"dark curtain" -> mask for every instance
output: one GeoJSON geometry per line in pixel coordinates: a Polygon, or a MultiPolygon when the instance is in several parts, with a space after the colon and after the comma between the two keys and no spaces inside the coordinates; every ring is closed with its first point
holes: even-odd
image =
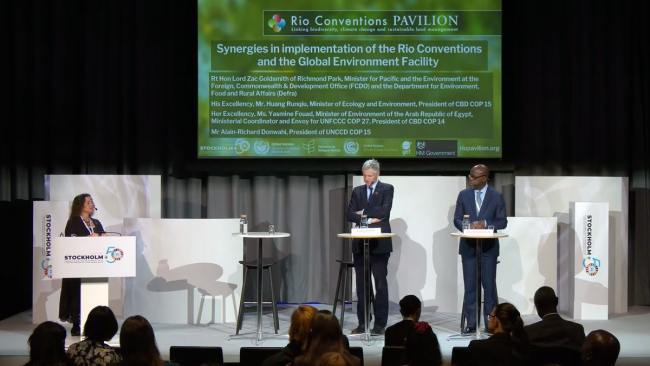
{"type": "MultiPolygon", "coordinates": [[[[2,46],[0,74],[0,195],[3,233],[11,233],[30,215],[20,214],[31,201],[42,199],[44,174],[160,174],[163,178],[163,217],[208,217],[207,187],[210,177],[302,176],[315,177],[356,173],[362,161],[337,159],[241,160],[196,160],[196,53],[196,3],[192,1],[129,0],[65,1],[10,0],[0,3],[0,42],[2,46]],[[188,194],[177,194],[184,186],[193,190],[188,194]]],[[[605,175],[630,177],[630,304],[650,304],[648,236],[650,189],[648,113],[649,27],[650,11],[647,1],[533,1],[503,0],[503,159],[486,161],[494,171],[512,181],[512,175],[605,175]]],[[[468,170],[475,160],[383,160],[383,174],[457,174],[468,170]]],[[[31,271],[20,268],[17,261],[4,267],[2,275],[21,273],[15,288],[31,285],[31,271]]],[[[25,310],[32,306],[29,298],[19,295],[15,305],[25,310]]],[[[25,234],[15,246],[32,247],[25,234]]],[[[0,318],[16,310],[0,312],[0,318]]]]}

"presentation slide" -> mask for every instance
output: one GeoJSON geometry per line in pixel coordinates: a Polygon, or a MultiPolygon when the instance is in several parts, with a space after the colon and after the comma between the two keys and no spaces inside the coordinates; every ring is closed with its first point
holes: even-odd
{"type": "Polygon", "coordinates": [[[348,2],[329,0],[316,2],[296,1],[226,1],[198,0],[198,158],[352,158],[367,157],[444,158],[469,157],[498,158],[502,157],[501,29],[502,17],[500,1],[374,1],[348,2]]]}

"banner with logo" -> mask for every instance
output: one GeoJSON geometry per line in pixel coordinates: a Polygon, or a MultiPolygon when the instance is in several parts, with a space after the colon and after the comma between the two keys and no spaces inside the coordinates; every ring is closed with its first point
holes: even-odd
{"type": "Polygon", "coordinates": [[[45,201],[33,203],[33,300],[33,317],[34,323],[40,323],[47,320],[53,320],[58,318],[58,303],[61,284],[61,280],[52,280],[51,261],[51,250],[54,239],[64,235],[65,226],[68,219],[70,202],[66,201],[45,201]]]}
{"type": "Polygon", "coordinates": [[[574,319],[608,319],[609,309],[608,287],[609,275],[609,202],[571,202],[571,226],[574,232],[573,248],[575,256],[573,263],[574,275],[574,319]]]}
{"type": "MultiPolygon", "coordinates": [[[[58,317],[58,312],[60,280],[55,280],[48,284],[41,284],[42,280],[39,276],[44,270],[42,266],[40,252],[37,247],[42,247],[45,235],[41,228],[43,218],[37,212],[37,204],[42,205],[44,212],[49,209],[49,204],[55,201],[65,201],[65,207],[61,206],[59,215],[62,219],[57,227],[60,233],[64,232],[65,226],[69,213],[71,200],[77,195],[83,193],[91,194],[97,209],[94,215],[102,224],[106,232],[122,233],[122,218],[127,217],[138,217],[161,218],[162,193],[161,179],[160,175],[46,175],[44,181],[46,202],[35,203],[34,210],[34,228],[33,301],[33,323],[38,324],[47,320],[57,321],[58,317]]],[[[121,279],[115,278],[109,280],[109,305],[117,317],[122,315],[123,288],[121,279]]]]}
{"type": "Polygon", "coordinates": [[[56,279],[63,278],[93,278],[116,277],[135,277],[135,237],[124,236],[122,237],[57,237],[53,240],[51,261],[52,265],[52,278],[56,279]]]}

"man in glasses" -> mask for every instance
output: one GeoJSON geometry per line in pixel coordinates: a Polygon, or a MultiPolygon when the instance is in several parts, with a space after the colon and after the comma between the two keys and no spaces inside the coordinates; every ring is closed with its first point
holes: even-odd
{"type": "MultiPolygon", "coordinates": [[[[502,230],[506,228],[507,224],[506,208],[504,199],[501,193],[488,185],[489,168],[481,164],[475,166],[470,170],[469,179],[469,187],[458,194],[454,218],[454,224],[457,229],[462,230],[463,215],[469,215],[472,229],[484,229],[494,225],[494,230],[502,230]]],[[[462,262],[464,285],[464,311],[467,321],[467,326],[462,332],[467,333],[472,333],[476,331],[476,246],[477,240],[461,238],[459,242],[459,252],[462,262]]],[[[482,247],[481,276],[484,295],[484,308],[485,324],[487,324],[487,317],[490,312],[498,303],[496,284],[496,268],[499,251],[499,239],[482,239],[482,247]]]]}

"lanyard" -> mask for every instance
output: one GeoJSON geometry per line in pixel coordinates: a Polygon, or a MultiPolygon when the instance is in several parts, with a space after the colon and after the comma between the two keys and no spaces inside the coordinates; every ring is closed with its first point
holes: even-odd
{"type": "MultiPolygon", "coordinates": [[[[88,225],[84,219],[80,216],[80,218],[84,224],[84,225],[87,229],[90,234],[92,235],[94,232],[92,225],[92,221],[91,220],[91,225],[88,225]]],[[[89,219],[92,220],[92,218],[89,219]]]]}

